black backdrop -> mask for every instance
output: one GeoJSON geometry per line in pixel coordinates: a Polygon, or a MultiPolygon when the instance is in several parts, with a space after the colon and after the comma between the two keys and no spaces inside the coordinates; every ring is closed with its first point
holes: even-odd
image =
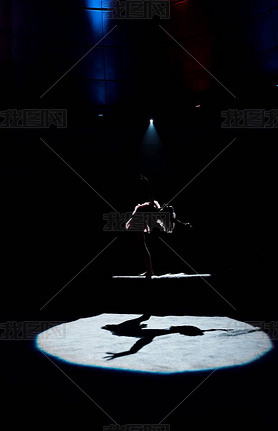
{"type": "MultiPolygon", "coordinates": [[[[236,99],[213,78],[207,79],[201,68],[180,59],[186,54],[175,50],[175,42],[153,30],[156,22],[120,23],[118,33],[100,47],[106,54],[98,54],[75,69],[44,97],[40,97],[97,39],[97,34],[88,33],[88,22],[75,31],[75,15],[79,2],[68,2],[65,14],[64,2],[37,2],[1,1],[1,111],[10,108],[63,108],[68,110],[68,128],[1,130],[1,238],[2,260],[1,305],[2,321],[57,320],[79,318],[105,311],[138,313],[152,305],[157,312],[168,313],[167,304],[172,313],[218,313],[246,320],[275,321],[277,215],[276,210],[277,160],[276,129],[222,129],[221,112],[231,108],[277,109],[277,2],[231,2],[228,6],[222,2],[196,2],[205,16],[203,45],[211,47],[205,65],[235,95],[236,99]],[[156,272],[186,272],[211,273],[213,286],[236,307],[236,312],[202,281],[185,286],[180,284],[162,285],[153,284],[111,283],[112,274],[137,274],[143,270],[136,247],[127,233],[103,232],[103,215],[113,210],[109,205],[121,212],[130,211],[143,197],[138,188],[142,139],[148,127],[150,116],[160,137],[162,159],[153,157],[144,173],[149,177],[155,195],[160,203],[166,202],[197,176],[172,202],[179,217],[192,223],[193,229],[188,231],[178,228],[170,235],[160,235],[181,258],[163,244],[156,234],[148,238],[156,272]],[[42,310],[43,305],[73,278],[71,282],[42,310]],[[113,60],[117,63],[116,72],[104,70],[113,60]],[[123,49],[125,56],[113,51],[112,46],[123,49]],[[127,46],[126,37],[133,47],[132,56],[127,46]],[[195,88],[196,82],[202,82],[202,91],[195,88]],[[94,261],[81,273],[77,275],[95,256],[94,261]],[[104,99],[100,96],[103,86],[106,90],[104,99]],[[51,147],[69,166],[46,146],[51,147]],[[70,165],[88,184],[72,171],[70,165]],[[90,186],[94,188],[109,204],[105,202],[90,186]],[[99,254],[116,237],[116,241],[99,254]]],[[[262,361],[236,371],[219,373],[212,390],[210,386],[173,418],[177,429],[183,429],[186,417],[196,421],[202,405],[205,421],[214,424],[221,408],[230,418],[244,418],[247,425],[271,415],[275,400],[266,396],[271,381],[275,383],[275,353],[262,361]],[[258,399],[262,410],[256,409],[258,399]]],[[[68,415],[87,410],[82,393],[58,377],[35,349],[33,342],[3,342],[0,347],[7,347],[2,368],[7,404],[13,408],[24,406],[24,420],[31,404],[45,412],[45,406],[51,406],[52,413],[62,405],[68,415]]],[[[120,404],[122,399],[130,412],[138,411],[140,399],[153,400],[151,387],[165,394],[156,400],[167,409],[169,393],[174,404],[196,387],[205,376],[201,375],[164,379],[92,372],[89,378],[86,370],[69,366],[65,371],[89,392],[94,384],[100,396],[123,421],[127,420],[120,404]],[[119,388],[119,381],[128,392],[116,402],[113,392],[107,394],[107,385],[119,388]],[[139,400],[135,406],[127,395],[135,389],[139,400]]],[[[187,26],[177,25],[177,36],[187,47],[198,35],[188,19],[187,26]]],[[[89,411],[95,421],[104,423],[97,409],[89,411]]],[[[168,30],[176,29],[173,19],[168,30]]],[[[79,425],[86,417],[80,414],[79,425]]]]}

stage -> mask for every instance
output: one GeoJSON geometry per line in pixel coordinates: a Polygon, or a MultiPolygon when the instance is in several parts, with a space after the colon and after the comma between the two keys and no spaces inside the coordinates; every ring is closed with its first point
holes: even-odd
{"type": "Polygon", "coordinates": [[[9,428],[50,428],[102,431],[111,424],[120,431],[131,429],[149,431],[147,424],[169,423],[171,431],[228,429],[257,431],[275,429],[277,404],[275,395],[278,382],[276,276],[277,258],[274,252],[277,241],[277,93],[278,89],[277,0],[256,2],[187,1],[171,2],[169,18],[108,19],[111,8],[93,0],[50,1],[24,0],[0,0],[1,78],[1,228],[2,263],[0,340],[1,358],[0,374],[3,417],[7,417],[9,428]],[[138,204],[155,201],[165,208],[172,205],[177,219],[193,227],[176,222],[174,230],[160,230],[157,226],[145,236],[154,274],[150,279],[138,275],[151,268],[147,251],[125,227],[126,218],[138,204]],[[142,317],[139,328],[127,322],[142,317]],[[149,188],[142,186],[142,175],[149,179],[149,188]]]}

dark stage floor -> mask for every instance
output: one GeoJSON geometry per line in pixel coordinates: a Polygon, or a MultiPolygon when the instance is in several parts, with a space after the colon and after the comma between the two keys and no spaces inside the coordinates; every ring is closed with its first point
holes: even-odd
{"type": "MultiPolygon", "coordinates": [[[[3,350],[1,371],[5,397],[6,408],[19,413],[10,417],[11,422],[18,420],[23,424],[59,424],[64,425],[77,421],[80,429],[102,430],[105,425],[116,423],[121,424],[157,424],[161,421],[171,425],[171,431],[184,430],[187,426],[196,429],[209,426],[218,429],[227,429],[231,426],[241,429],[271,429],[271,423],[275,423],[275,389],[277,382],[277,341],[273,341],[273,350],[260,359],[243,366],[217,370],[212,374],[208,371],[168,375],[128,372],[76,366],[51,358],[51,361],[36,349],[34,339],[22,340],[25,336],[19,331],[17,340],[2,341],[3,350]]],[[[225,277],[210,277],[209,282],[213,288],[199,278],[171,280],[124,280],[98,277],[69,286],[41,310],[27,307],[24,311],[17,310],[9,314],[9,320],[20,322],[33,322],[31,338],[43,328],[37,322],[44,322],[44,329],[55,322],[69,321],[102,313],[150,313],[154,315],[174,315],[227,316],[244,321],[260,321],[271,322],[274,318],[273,311],[262,302],[233,294],[225,277]],[[236,311],[215,290],[228,297],[236,311]],[[99,295],[94,295],[94,286],[98,286],[99,295]]],[[[266,329],[271,337],[275,338],[274,332],[266,329]]]]}

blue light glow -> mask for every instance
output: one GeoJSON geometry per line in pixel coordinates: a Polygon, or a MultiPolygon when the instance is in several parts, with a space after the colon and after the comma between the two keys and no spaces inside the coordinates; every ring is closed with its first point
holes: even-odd
{"type": "Polygon", "coordinates": [[[102,33],[103,37],[106,31],[107,33],[108,21],[109,21],[106,16],[107,15],[107,11],[103,9],[101,0],[95,0],[93,1],[87,1],[86,3],[86,7],[89,8],[95,8],[95,10],[91,10],[91,9],[86,10],[87,16],[92,25],[92,27],[94,30],[102,33]]]}

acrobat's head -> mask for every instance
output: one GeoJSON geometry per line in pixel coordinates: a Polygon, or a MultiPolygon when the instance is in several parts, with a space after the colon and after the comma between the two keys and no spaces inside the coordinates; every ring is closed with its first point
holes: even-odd
{"type": "Polygon", "coordinates": [[[103,329],[110,331],[113,335],[118,335],[117,333],[117,329],[118,325],[112,324],[107,324],[109,325],[105,325],[100,328],[103,329]]]}
{"type": "Polygon", "coordinates": [[[118,325],[112,325],[114,324],[108,325],[110,324],[106,325],[105,325],[101,327],[103,329],[111,331],[111,330],[116,329],[114,328],[118,325]]]}

